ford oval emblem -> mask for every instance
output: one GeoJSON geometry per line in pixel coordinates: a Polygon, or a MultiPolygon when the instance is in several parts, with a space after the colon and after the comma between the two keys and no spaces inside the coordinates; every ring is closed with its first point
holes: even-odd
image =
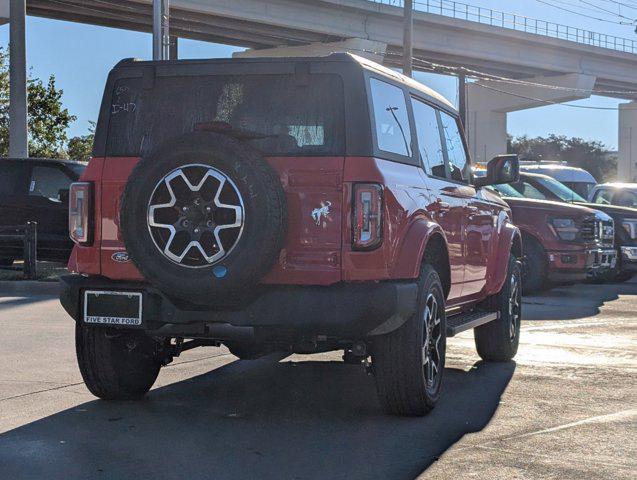
{"type": "Polygon", "coordinates": [[[129,262],[130,258],[128,252],[124,251],[119,251],[121,252],[116,252],[112,254],[111,258],[116,262],[124,263],[125,262],[129,262]]]}

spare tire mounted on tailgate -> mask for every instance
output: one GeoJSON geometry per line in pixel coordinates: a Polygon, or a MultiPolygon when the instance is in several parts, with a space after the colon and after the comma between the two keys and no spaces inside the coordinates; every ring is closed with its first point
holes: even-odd
{"type": "Polygon", "coordinates": [[[120,212],[121,234],[130,257],[145,278],[165,293],[198,304],[216,303],[225,296],[239,294],[257,283],[278,258],[286,232],[287,212],[283,188],[277,175],[257,150],[231,137],[211,132],[196,132],[163,144],[139,162],[131,173],[123,195],[120,212]]]}

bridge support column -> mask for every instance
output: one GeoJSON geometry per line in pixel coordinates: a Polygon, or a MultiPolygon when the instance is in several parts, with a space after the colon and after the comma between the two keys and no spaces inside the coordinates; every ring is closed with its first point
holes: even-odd
{"type": "Polygon", "coordinates": [[[619,105],[619,120],[618,165],[617,180],[625,182],[637,182],[637,100],[632,102],[619,105]]]}
{"type": "Polygon", "coordinates": [[[467,122],[466,126],[471,154],[474,162],[486,162],[498,154],[507,153],[507,113],[566,101],[588,98],[596,80],[594,76],[579,74],[567,74],[559,76],[530,78],[524,81],[555,87],[549,88],[527,84],[484,81],[467,84],[467,122]]]}
{"type": "Polygon", "coordinates": [[[380,42],[357,38],[350,38],[343,41],[335,42],[328,42],[324,43],[320,42],[297,46],[285,46],[263,49],[250,49],[240,52],[233,53],[233,57],[302,57],[325,56],[332,53],[343,52],[348,52],[371,60],[382,64],[386,52],[387,44],[380,42]]]}

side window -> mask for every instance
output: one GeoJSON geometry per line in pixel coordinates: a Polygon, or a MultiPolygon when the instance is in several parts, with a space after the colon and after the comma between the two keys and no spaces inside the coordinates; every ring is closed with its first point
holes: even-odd
{"type": "Polygon", "coordinates": [[[387,152],[411,157],[411,135],[407,107],[403,90],[385,82],[372,78],[370,82],[370,86],[378,149],[387,152]]]}
{"type": "Polygon", "coordinates": [[[605,189],[601,189],[596,192],[594,197],[593,202],[597,204],[603,204],[607,205],[611,203],[611,193],[609,190],[605,189]]]}
{"type": "Polygon", "coordinates": [[[418,141],[420,159],[424,167],[427,174],[443,178],[447,176],[441,135],[438,116],[436,109],[427,104],[412,98],[412,104],[414,115],[416,134],[418,141]]]}
{"type": "Polygon", "coordinates": [[[613,198],[613,204],[620,206],[629,207],[634,208],[637,204],[637,196],[634,192],[627,190],[618,190],[615,194],[613,198]]]}
{"type": "Polygon", "coordinates": [[[451,179],[458,181],[463,181],[468,182],[470,178],[470,167],[461,132],[459,128],[458,121],[453,117],[444,112],[440,112],[441,122],[446,142],[446,146],[449,162],[449,167],[451,171],[451,179]]]}
{"type": "Polygon", "coordinates": [[[59,191],[65,189],[69,189],[71,180],[63,171],[56,167],[52,166],[34,166],[32,170],[31,176],[29,184],[28,195],[32,197],[43,197],[54,202],[60,202],[59,191]]]}
{"type": "Polygon", "coordinates": [[[533,186],[526,182],[521,181],[514,183],[510,184],[512,187],[525,197],[528,198],[542,200],[547,200],[546,196],[540,191],[533,186]]]}

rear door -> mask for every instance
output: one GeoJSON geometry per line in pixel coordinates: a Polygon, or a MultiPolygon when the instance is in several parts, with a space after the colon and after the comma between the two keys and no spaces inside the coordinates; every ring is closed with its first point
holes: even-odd
{"type": "Polygon", "coordinates": [[[449,153],[447,147],[439,110],[431,105],[416,98],[412,98],[412,106],[417,134],[419,154],[424,171],[421,170],[425,182],[436,200],[430,207],[432,216],[442,228],[446,236],[449,256],[451,275],[451,289],[449,295],[449,303],[452,304],[461,298],[465,273],[464,245],[465,241],[464,228],[464,219],[467,200],[473,192],[466,183],[453,180],[448,158],[449,153]]]}
{"type": "Polygon", "coordinates": [[[32,162],[29,175],[26,204],[29,220],[37,222],[38,248],[39,255],[42,259],[61,260],[66,260],[66,256],[70,251],[71,244],[68,234],[68,206],[63,192],[68,190],[73,179],[72,174],[61,165],[53,162],[32,162]]]}

